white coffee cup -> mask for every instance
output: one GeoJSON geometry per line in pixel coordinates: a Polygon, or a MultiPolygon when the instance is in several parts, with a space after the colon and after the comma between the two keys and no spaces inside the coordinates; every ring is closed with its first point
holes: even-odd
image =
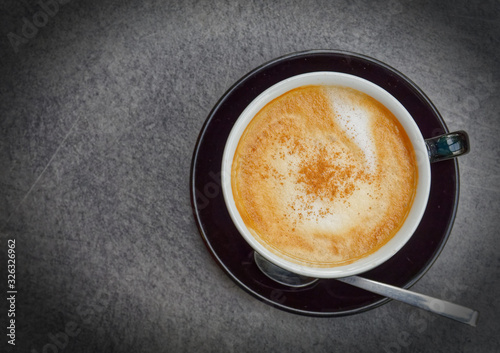
{"type": "Polygon", "coordinates": [[[249,245],[257,252],[269,261],[282,268],[295,273],[311,277],[322,278],[335,278],[353,275],[369,271],[386,261],[399,251],[409,240],[419,225],[426,208],[430,190],[431,179],[430,162],[453,157],[468,152],[468,143],[467,134],[460,132],[458,137],[452,134],[441,136],[443,140],[435,139],[426,141],[423,137],[417,124],[402,104],[388,92],[379,86],[362,78],[344,73],[332,72],[311,72],[286,79],[270,87],[253,100],[241,114],[232,129],[226,143],[222,161],[221,178],[223,194],[228,211],[237,229],[249,245]],[[231,171],[234,155],[240,139],[247,126],[256,114],[271,101],[285,93],[295,88],[309,85],[333,85],[349,87],[362,92],[372,97],[381,103],[393,113],[405,130],[413,146],[416,156],[418,172],[418,182],[416,186],[414,201],[405,221],[398,231],[388,242],[375,252],[354,262],[348,264],[326,268],[311,267],[289,261],[270,251],[257,240],[248,229],[239,213],[234,200],[231,182],[231,171]],[[437,156],[437,144],[443,141],[448,142],[443,145],[448,146],[450,137],[452,142],[462,143],[461,149],[450,151],[440,151],[441,155],[437,156]]]}

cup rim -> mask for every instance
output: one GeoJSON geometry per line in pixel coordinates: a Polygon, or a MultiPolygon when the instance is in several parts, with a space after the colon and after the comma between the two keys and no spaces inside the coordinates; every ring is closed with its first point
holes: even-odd
{"type": "Polygon", "coordinates": [[[239,116],[231,130],[223,152],[221,171],[221,184],[225,203],[231,218],[240,234],[251,247],[269,261],[289,271],[306,276],[321,278],[338,278],[362,273],[371,270],[389,259],[401,249],[409,240],[418,226],[426,208],[429,195],[431,178],[430,171],[430,164],[424,139],[418,126],[407,110],[394,96],[378,85],[361,77],[345,73],[333,71],[315,71],[292,76],[278,82],[267,89],[250,102],[239,116]],[[418,181],[413,204],[403,225],[393,237],[377,251],[350,264],[328,267],[312,267],[290,261],[270,251],[253,236],[244,223],[236,207],[233,195],[231,181],[231,169],[235,151],[242,134],[255,115],[268,103],[275,98],[295,88],[312,84],[321,85],[335,85],[351,87],[367,94],[379,101],[393,113],[404,128],[412,144],[417,157],[418,181]]]}

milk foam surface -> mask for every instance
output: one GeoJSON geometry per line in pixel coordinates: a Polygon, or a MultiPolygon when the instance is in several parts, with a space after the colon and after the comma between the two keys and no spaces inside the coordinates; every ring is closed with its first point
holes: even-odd
{"type": "Polygon", "coordinates": [[[365,155],[366,161],[371,172],[374,172],[376,165],[376,155],[374,149],[373,133],[370,129],[371,118],[370,117],[370,111],[362,105],[357,105],[352,102],[353,97],[343,89],[335,88],[332,87],[327,91],[329,100],[332,102],[334,111],[335,111],[338,124],[343,128],[346,133],[363,151],[365,155]]]}
{"type": "Polygon", "coordinates": [[[417,178],[416,162],[410,141],[394,116],[376,100],[352,89],[334,86],[307,86],[290,91],[266,105],[252,120],[240,139],[233,161],[231,178],[234,198],[240,215],[255,238],[271,251],[288,260],[317,267],[328,267],[352,262],[377,250],[393,236],[402,224],[411,206],[417,178]]]}

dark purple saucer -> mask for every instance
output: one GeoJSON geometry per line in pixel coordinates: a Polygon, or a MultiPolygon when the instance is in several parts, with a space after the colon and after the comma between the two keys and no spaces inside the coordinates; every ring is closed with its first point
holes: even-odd
{"type": "MultiPolygon", "coordinates": [[[[449,132],[439,113],[422,91],[405,76],[383,63],[362,55],[337,51],[306,51],[285,56],[260,66],[242,78],[228,90],[211,111],[200,133],[194,152],[191,169],[190,188],[193,211],[201,235],[211,254],[228,275],[241,287],[259,299],[273,306],[295,313],[314,316],[343,316],[365,311],[386,303],[388,299],[334,280],[321,280],[310,286],[298,289],[286,287],[271,280],[259,271],[253,259],[253,250],[245,241],[233,224],[225,205],[221,188],[220,175],[221,162],[225,143],[233,125],[246,106],[263,91],[283,79],[303,73],[318,71],[333,71],[347,73],[364,78],[382,87],[398,99],[412,115],[420,128],[425,139],[449,132]]],[[[458,165],[456,159],[431,164],[432,180],[428,205],[420,225],[411,239],[398,253],[382,265],[361,276],[400,287],[408,288],[422,277],[439,255],[450,233],[455,218],[459,192],[458,165]]]]}

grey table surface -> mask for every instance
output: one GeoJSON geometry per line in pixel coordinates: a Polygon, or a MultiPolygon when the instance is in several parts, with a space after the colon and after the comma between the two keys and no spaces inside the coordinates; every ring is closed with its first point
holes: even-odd
{"type": "Polygon", "coordinates": [[[7,342],[10,302],[3,298],[0,305],[0,351],[12,352],[499,352],[499,267],[500,125],[500,1],[312,1],[85,1],[25,0],[1,2],[0,9],[0,224],[1,296],[7,298],[7,239],[16,240],[15,347],[7,342]],[[189,193],[190,164],[197,136],[212,107],[233,83],[256,67],[281,55],[309,49],[340,49],[368,55],[389,64],[413,80],[433,101],[451,130],[467,130],[473,151],[460,159],[460,201],[454,228],[442,253],[429,271],[411,289],[480,310],[478,327],[470,327],[393,301],[368,312],[340,318],[316,318],[289,313],[262,303],[236,285],[214,261],[201,240],[192,212],[189,193]]]}

